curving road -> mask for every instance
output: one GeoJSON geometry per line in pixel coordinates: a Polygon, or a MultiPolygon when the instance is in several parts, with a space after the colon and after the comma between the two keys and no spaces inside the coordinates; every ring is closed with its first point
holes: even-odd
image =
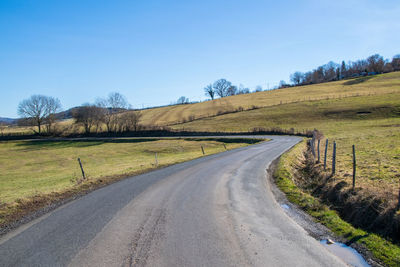
{"type": "Polygon", "coordinates": [[[0,266],[145,266],[342,266],[343,262],[330,253],[304,230],[287,216],[274,199],[266,174],[266,167],[276,158],[300,140],[296,137],[274,136],[271,141],[202,158],[130,178],[95,191],[54,211],[47,215],[0,238],[0,266]]]}

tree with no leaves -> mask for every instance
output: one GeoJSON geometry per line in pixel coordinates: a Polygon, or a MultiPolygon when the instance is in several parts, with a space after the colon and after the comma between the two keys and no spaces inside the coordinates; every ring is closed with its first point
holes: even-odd
{"type": "Polygon", "coordinates": [[[184,97],[186,96],[181,96],[179,99],[178,97],[177,104],[188,104],[189,102],[189,98],[184,97]]]}
{"type": "Polygon", "coordinates": [[[47,110],[48,116],[44,119],[46,126],[48,134],[49,133],[52,131],[52,126],[56,120],[56,114],[61,108],[61,104],[59,100],[55,98],[51,97],[50,96],[47,100],[47,110]]]}
{"type": "Polygon", "coordinates": [[[103,108],[103,113],[102,120],[105,124],[108,132],[115,131],[117,131],[117,128],[120,121],[117,117],[117,113],[128,108],[130,106],[129,105],[125,97],[121,94],[117,92],[114,92],[109,94],[107,99],[98,99],[96,102],[96,106],[103,108]]]}
{"type": "Polygon", "coordinates": [[[279,88],[283,88],[287,86],[286,82],[283,80],[282,79],[279,83],[279,88]]]}
{"type": "Polygon", "coordinates": [[[207,85],[204,89],[205,93],[205,95],[210,97],[212,101],[213,99],[214,101],[215,92],[213,88],[212,84],[207,85]]]}
{"type": "Polygon", "coordinates": [[[54,114],[61,109],[60,101],[56,98],[46,96],[42,95],[33,95],[28,99],[21,101],[18,107],[18,114],[22,117],[28,119],[34,123],[38,128],[38,133],[41,134],[41,128],[42,124],[46,122],[52,124],[55,119],[54,114]]]}
{"type": "Polygon", "coordinates": [[[73,111],[72,115],[75,120],[75,123],[83,125],[85,130],[85,133],[90,133],[93,126],[95,126],[101,119],[102,114],[103,116],[103,109],[100,107],[93,105],[88,104],[83,106],[82,106],[73,111]]]}
{"type": "Polygon", "coordinates": [[[127,109],[129,105],[128,102],[125,97],[121,94],[117,92],[114,92],[110,93],[107,99],[108,106],[112,108],[113,109],[127,109]]]}
{"type": "Polygon", "coordinates": [[[232,85],[227,89],[226,94],[226,96],[231,96],[236,95],[238,91],[237,86],[232,85]]]}
{"type": "Polygon", "coordinates": [[[392,60],[391,64],[393,68],[394,71],[399,71],[400,69],[400,53],[399,55],[395,55],[392,60]]]}
{"type": "Polygon", "coordinates": [[[223,97],[227,96],[227,92],[229,87],[231,87],[231,82],[230,82],[225,79],[220,79],[215,82],[214,81],[213,87],[216,94],[222,98],[223,97]]]}
{"type": "Polygon", "coordinates": [[[138,131],[140,127],[140,125],[139,123],[142,116],[142,113],[138,110],[134,110],[136,111],[130,111],[122,114],[121,117],[122,122],[123,120],[124,127],[126,131],[138,131]]]}
{"type": "Polygon", "coordinates": [[[376,54],[367,58],[368,66],[368,71],[370,72],[374,72],[379,73],[383,72],[383,68],[385,63],[383,57],[378,54],[376,54]]]}
{"type": "Polygon", "coordinates": [[[294,73],[290,76],[290,80],[296,85],[298,85],[302,82],[304,74],[298,71],[294,73]]]}

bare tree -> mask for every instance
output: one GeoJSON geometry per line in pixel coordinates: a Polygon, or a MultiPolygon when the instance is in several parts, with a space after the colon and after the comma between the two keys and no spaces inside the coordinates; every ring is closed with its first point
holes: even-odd
{"type": "Polygon", "coordinates": [[[215,82],[214,81],[213,87],[215,91],[215,92],[218,96],[223,97],[227,96],[227,92],[228,88],[232,85],[231,82],[230,82],[225,79],[220,79],[215,82]]]}
{"type": "Polygon", "coordinates": [[[61,111],[61,104],[59,100],[55,98],[51,97],[48,97],[47,100],[47,116],[44,120],[47,128],[47,132],[49,133],[53,130],[51,128],[54,123],[56,120],[56,114],[60,109],[61,111]]]}
{"type": "MultiPolygon", "coordinates": [[[[18,114],[22,117],[30,120],[26,121],[32,121],[38,128],[38,133],[41,134],[41,125],[45,122],[46,118],[52,117],[61,107],[60,101],[55,98],[42,95],[33,95],[28,99],[21,101],[18,107],[18,114]]],[[[55,120],[51,120],[52,122],[55,120]]]]}
{"type": "Polygon", "coordinates": [[[75,120],[76,124],[80,124],[84,127],[85,133],[90,133],[92,129],[92,127],[96,125],[102,115],[102,108],[94,105],[86,105],[78,108],[73,111],[72,115],[75,120]]]}
{"type": "Polygon", "coordinates": [[[245,87],[241,84],[240,83],[239,88],[237,94],[246,94],[250,93],[250,89],[246,87],[245,87]]]}
{"type": "Polygon", "coordinates": [[[129,104],[126,99],[123,95],[117,92],[112,92],[114,93],[110,93],[107,99],[101,99],[101,98],[96,100],[96,106],[99,107],[103,108],[103,112],[101,120],[103,121],[106,126],[108,132],[115,131],[119,130],[117,128],[120,123],[116,113],[118,113],[128,108],[129,104]]]}
{"type": "Polygon", "coordinates": [[[385,64],[383,68],[383,72],[386,73],[394,71],[394,69],[391,62],[385,61],[385,64]]]}
{"type": "Polygon", "coordinates": [[[231,96],[236,95],[238,91],[237,86],[232,85],[227,89],[226,94],[226,96],[231,96]]]}
{"type": "Polygon", "coordinates": [[[282,79],[279,83],[279,88],[283,88],[288,86],[287,85],[285,81],[283,80],[282,79]]]}
{"type": "Polygon", "coordinates": [[[378,54],[376,54],[367,58],[368,66],[368,71],[373,72],[379,73],[383,72],[384,62],[383,57],[378,54]]]}
{"type": "Polygon", "coordinates": [[[178,97],[177,104],[188,104],[189,103],[189,99],[184,96],[181,96],[179,99],[178,97]]]}
{"type": "Polygon", "coordinates": [[[142,116],[142,113],[138,110],[134,111],[130,111],[122,114],[121,117],[121,118],[124,123],[124,127],[126,131],[137,131],[140,129],[140,125],[139,123],[142,116]]]}
{"type": "Polygon", "coordinates": [[[114,92],[110,93],[107,100],[108,106],[112,108],[113,109],[126,109],[130,106],[129,105],[125,97],[121,94],[117,92],[114,92]]]}
{"type": "Polygon", "coordinates": [[[394,71],[400,71],[400,53],[399,55],[395,55],[392,60],[391,64],[393,68],[394,71]]]}
{"type": "Polygon", "coordinates": [[[347,67],[345,61],[342,61],[340,69],[340,79],[344,79],[343,78],[347,77],[347,67]]]}
{"type": "Polygon", "coordinates": [[[331,61],[324,65],[320,66],[313,70],[308,72],[304,73],[300,83],[297,74],[296,72],[290,76],[291,80],[295,85],[300,84],[313,84],[332,81],[339,80],[351,77],[356,77],[380,73],[384,72],[388,72],[400,70],[400,55],[394,56],[391,62],[378,54],[376,54],[371,56],[366,59],[357,60],[353,62],[350,61],[346,64],[344,60],[340,65],[331,61]]]}
{"type": "Polygon", "coordinates": [[[290,76],[290,80],[294,83],[292,84],[298,85],[302,82],[303,78],[303,76],[304,74],[298,71],[294,73],[290,76]]]}
{"type": "Polygon", "coordinates": [[[211,83],[210,85],[208,85],[204,88],[205,94],[205,95],[210,97],[213,101],[214,100],[215,92],[211,83]]]}

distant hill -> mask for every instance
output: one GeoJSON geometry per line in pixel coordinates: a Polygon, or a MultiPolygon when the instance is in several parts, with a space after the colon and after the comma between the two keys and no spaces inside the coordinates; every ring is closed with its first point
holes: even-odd
{"type": "Polygon", "coordinates": [[[72,114],[77,108],[78,110],[78,107],[74,107],[67,110],[63,111],[62,111],[56,114],[55,114],[57,118],[57,119],[61,120],[70,119],[72,118],[72,114]]]}
{"type": "Polygon", "coordinates": [[[12,124],[16,123],[17,119],[2,117],[0,117],[0,123],[11,124],[12,124]]]}
{"type": "MultiPolygon", "coordinates": [[[[67,110],[63,111],[60,112],[55,114],[57,119],[62,120],[71,119],[73,117],[73,113],[81,107],[74,107],[67,110]]],[[[108,109],[110,111],[115,112],[119,112],[126,111],[126,109],[117,109],[105,108],[108,109]]]]}

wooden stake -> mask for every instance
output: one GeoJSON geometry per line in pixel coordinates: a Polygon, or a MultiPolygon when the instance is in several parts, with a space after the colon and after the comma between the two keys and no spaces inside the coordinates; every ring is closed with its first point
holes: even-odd
{"type": "Polygon", "coordinates": [[[329,141],[330,140],[326,139],[325,147],[324,162],[324,171],[326,171],[327,156],[328,147],[328,143],[329,141]]]}
{"type": "Polygon", "coordinates": [[[333,149],[332,164],[332,177],[335,173],[336,169],[336,142],[334,141],[333,145],[333,149]]]}
{"type": "Polygon", "coordinates": [[[311,151],[313,155],[315,161],[316,152],[315,154],[315,134],[313,131],[313,136],[310,143],[311,145],[311,150],[313,151],[311,151]]]}
{"type": "Polygon", "coordinates": [[[355,188],[356,172],[356,159],[355,146],[353,143],[352,147],[353,157],[353,191],[355,188]]]}
{"type": "Polygon", "coordinates": [[[318,139],[317,148],[318,155],[318,159],[317,163],[320,163],[320,139],[318,139]]]}
{"type": "Polygon", "coordinates": [[[155,154],[155,166],[157,167],[158,166],[158,162],[157,151],[155,154]]]}
{"type": "Polygon", "coordinates": [[[398,201],[397,210],[399,210],[400,208],[400,186],[399,189],[399,196],[398,201]]]}
{"type": "Polygon", "coordinates": [[[204,156],[205,154],[204,149],[202,145],[201,144],[201,149],[204,156]]]}
{"type": "Polygon", "coordinates": [[[223,145],[225,149],[226,151],[227,149],[225,144],[224,143],[223,145]]]}
{"type": "Polygon", "coordinates": [[[86,179],[85,176],[84,170],[81,162],[80,158],[76,159],[78,160],[81,170],[83,179],[86,179]]]}

